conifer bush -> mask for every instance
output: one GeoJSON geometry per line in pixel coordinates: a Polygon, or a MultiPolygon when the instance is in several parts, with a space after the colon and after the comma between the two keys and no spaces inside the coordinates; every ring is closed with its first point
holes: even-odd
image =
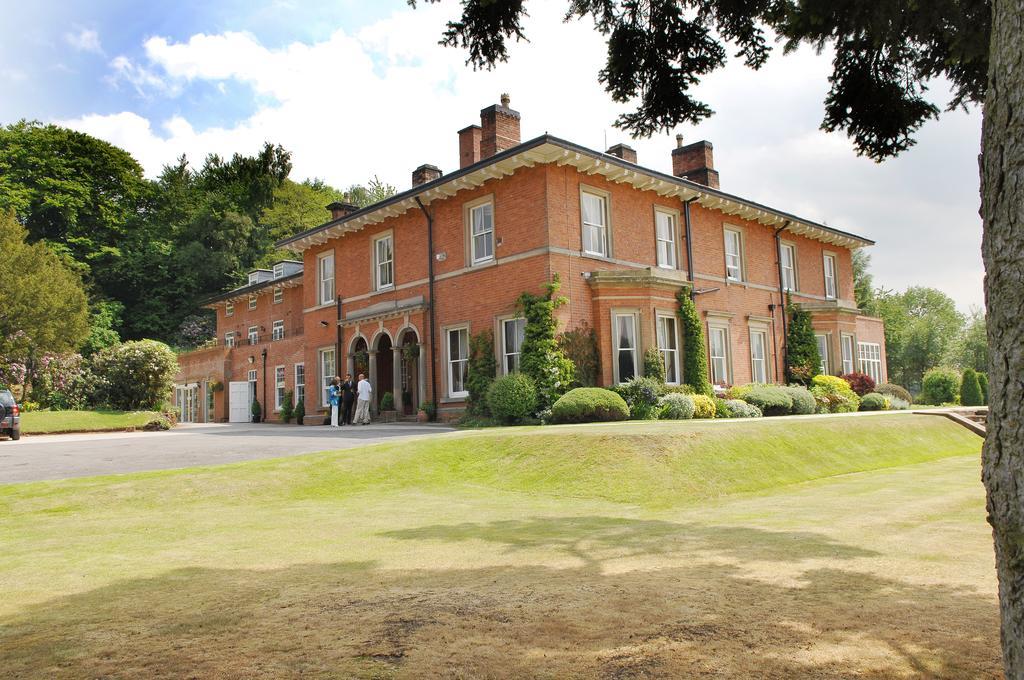
{"type": "Polygon", "coordinates": [[[972,368],[966,368],[963,373],[961,380],[960,391],[960,404],[967,406],[980,406],[984,404],[984,399],[979,380],[978,373],[972,368]]]}
{"type": "Polygon", "coordinates": [[[656,380],[661,383],[665,383],[665,366],[661,354],[657,348],[651,347],[645,351],[643,359],[643,376],[656,380]]]}
{"type": "Polygon", "coordinates": [[[294,407],[293,402],[294,396],[292,391],[286,391],[280,411],[280,417],[283,423],[289,423],[294,415],[294,407]]]}
{"type": "Polygon", "coordinates": [[[787,328],[786,376],[788,382],[808,385],[819,372],[821,360],[812,324],[811,314],[792,302],[791,297],[787,293],[786,311],[789,320],[787,328]]]}
{"type": "Polygon", "coordinates": [[[982,392],[983,402],[986,406],[988,403],[988,382],[987,373],[983,372],[978,372],[978,378],[981,391],[982,392]]]}
{"type": "Polygon", "coordinates": [[[960,377],[955,370],[947,368],[934,368],[927,371],[924,375],[920,397],[922,403],[933,405],[951,404],[958,402],[960,385],[960,377]]]}

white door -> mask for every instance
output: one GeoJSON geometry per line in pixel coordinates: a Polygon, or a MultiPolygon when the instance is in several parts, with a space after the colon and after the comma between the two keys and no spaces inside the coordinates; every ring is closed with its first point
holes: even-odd
{"type": "Polygon", "coordinates": [[[247,381],[229,382],[229,422],[236,423],[251,422],[249,396],[249,384],[247,381]]]}

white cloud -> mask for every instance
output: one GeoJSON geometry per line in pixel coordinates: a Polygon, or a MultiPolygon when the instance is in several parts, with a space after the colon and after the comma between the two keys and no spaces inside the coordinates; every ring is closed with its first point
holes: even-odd
{"type": "Polygon", "coordinates": [[[103,50],[101,44],[99,36],[96,30],[83,28],[76,33],[69,32],[64,34],[65,43],[66,42],[78,51],[91,52],[98,54],[103,54],[103,50]]]}
{"type": "MultiPolygon", "coordinates": [[[[130,112],[81,118],[65,123],[110,140],[133,152],[151,176],[184,152],[197,164],[208,153],[254,152],[267,140],[292,150],[295,178],[320,177],[341,188],[377,175],[403,189],[409,185],[409,171],[424,162],[450,170],[458,165],[456,130],[476,121],[479,109],[496,102],[501,91],[512,93],[512,106],[522,112],[523,140],[547,131],[595,149],[625,140],[636,148],[642,164],[668,172],[675,131],[649,140],[631,140],[610,125],[626,107],[612,103],[595,78],[604,61],[603,39],[585,22],[562,23],[561,9],[547,2],[532,8],[526,30],[531,42],[512,45],[510,62],[490,72],[474,72],[464,65],[464,52],[436,45],[452,6],[422,4],[418,10],[403,10],[354,34],[340,29],[322,41],[268,49],[252,34],[237,32],[193,35],[184,43],[157,36],[145,41],[145,64],[118,57],[111,62],[111,82],[128,83],[142,95],[174,96],[198,81],[213,84],[224,94],[239,91],[225,85],[238,82],[250,88],[261,104],[248,118],[228,127],[193,128],[187,112],[156,124],[130,112]]],[[[759,73],[734,62],[704,81],[697,92],[718,114],[695,129],[681,130],[688,140],[709,139],[715,143],[716,163],[726,190],[878,240],[874,253],[876,282],[889,286],[933,285],[953,295],[962,306],[981,303],[980,222],[977,216],[977,152],[981,115],[953,113],[921,130],[919,147],[881,166],[855,156],[846,137],[821,133],[822,101],[828,88],[829,56],[801,50],[783,57],[780,50],[759,73]]]]}

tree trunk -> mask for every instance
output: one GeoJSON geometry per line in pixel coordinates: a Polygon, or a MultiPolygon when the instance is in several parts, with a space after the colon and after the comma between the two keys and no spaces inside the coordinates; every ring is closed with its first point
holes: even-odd
{"type": "Polygon", "coordinates": [[[984,223],[983,255],[986,269],[985,289],[988,318],[990,409],[982,475],[987,491],[988,520],[993,529],[1002,626],[1001,633],[1004,663],[1007,678],[1024,678],[1024,0],[994,0],[988,87],[984,110],[981,168],[982,215],[984,223]]]}

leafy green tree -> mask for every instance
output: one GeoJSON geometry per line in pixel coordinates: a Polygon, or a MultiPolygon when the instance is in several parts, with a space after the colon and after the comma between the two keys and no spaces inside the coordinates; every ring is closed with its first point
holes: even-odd
{"type": "Polygon", "coordinates": [[[873,277],[869,270],[871,258],[870,254],[863,249],[853,250],[852,263],[855,298],[858,308],[867,313],[874,313],[874,298],[873,277]]]}
{"type": "Polygon", "coordinates": [[[307,180],[300,183],[285,179],[274,192],[272,203],[263,209],[259,222],[267,232],[270,239],[274,242],[282,240],[302,231],[321,225],[331,218],[326,206],[334,201],[345,201],[346,197],[344,193],[318,180],[307,180]]]}
{"type": "Polygon", "coordinates": [[[42,243],[27,244],[28,233],[11,212],[0,213],[0,280],[0,340],[0,357],[22,358],[49,353],[58,354],[77,350],[89,334],[89,316],[86,296],[80,276],[71,270],[42,243]]]}
{"type": "Polygon", "coordinates": [[[949,296],[934,288],[912,287],[901,293],[881,289],[876,292],[875,311],[885,322],[886,354],[889,380],[915,391],[919,389],[925,370],[942,364],[962,332],[964,319],[949,296]]]}
{"type": "Polygon", "coordinates": [[[968,368],[963,371],[960,388],[960,404],[967,406],[980,406],[984,404],[984,399],[977,372],[972,368],[968,368]]]}
{"type": "Polygon", "coordinates": [[[787,294],[786,312],[788,316],[786,354],[786,377],[788,382],[804,385],[809,385],[820,372],[821,358],[813,328],[811,314],[793,302],[787,294]]]}
{"type": "Polygon", "coordinates": [[[520,371],[531,378],[536,388],[538,398],[537,407],[539,411],[547,410],[563,394],[569,390],[574,379],[575,367],[565,355],[556,340],[557,322],[553,315],[556,309],[566,303],[566,298],[557,295],[560,288],[560,278],[556,272],[551,282],[545,285],[545,294],[540,296],[526,292],[522,293],[516,303],[526,322],[523,341],[520,351],[520,371]]]}
{"type": "Polygon", "coordinates": [[[678,305],[678,314],[681,322],[683,341],[683,383],[693,388],[695,394],[713,396],[713,390],[709,379],[708,360],[703,327],[695,305],[686,288],[680,288],[676,294],[678,305]]]}
{"type": "Polygon", "coordinates": [[[120,343],[121,339],[117,330],[121,325],[121,317],[124,307],[120,302],[112,301],[97,301],[91,305],[89,334],[82,347],[82,355],[87,358],[91,356],[100,350],[120,343]]]}
{"type": "Polygon", "coordinates": [[[979,373],[987,370],[989,352],[988,348],[986,320],[984,314],[981,310],[975,308],[971,310],[965,326],[950,348],[949,363],[961,369],[972,368],[979,373]]]}
{"type": "Polygon", "coordinates": [[[394,186],[381,181],[375,174],[365,186],[359,184],[350,186],[345,193],[348,202],[361,207],[366,207],[391,197],[397,194],[397,190],[394,186]]]}
{"type": "Polygon", "coordinates": [[[478,415],[488,415],[488,402],[487,398],[488,390],[496,378],[497,364],[494,352],[494,339],[492,330],[486,329],[470,337],[470,354],[468,364],[467,388],[469,393],[468,408],[469,412],[478,415]]]}

